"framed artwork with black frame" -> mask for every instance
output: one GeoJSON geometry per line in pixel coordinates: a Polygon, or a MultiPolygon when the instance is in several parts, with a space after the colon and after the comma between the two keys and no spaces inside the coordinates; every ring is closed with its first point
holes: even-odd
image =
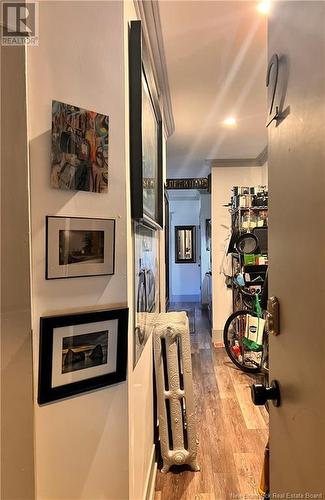
{"type": "Polygon", "coordinates": [[[129,39],[129,81],[130,103],[130,134],[131,198],[131,215],[134,220],[149,226],[153,229],[163,229],[163,184],[162,161],[162,122],[159,102],[149,59],[143,40],[141,25],[141,21],[131,21],[129,39]]]}
{"type": "Polygon", "coordinates": [[[90,276],[110,275],[114,274],[115,262],[115,219],[110,219],[54,216],[46,216],[46,280],[90,276]]]}
{"type": "Polygon", "coordinates": [[[38,385],[38,403],[43,404],[97,389],[126,380],[127,355],[128,317],[128,308],[96,311],[47,317],[40,318],[39,378],[38,385]]]}
{"type": "Polygon", "coordinates": [[[175,226],[175,263],[179,264],[182,263],[196,263],[196,226],[190,225],[182,226],[175,226]]]}

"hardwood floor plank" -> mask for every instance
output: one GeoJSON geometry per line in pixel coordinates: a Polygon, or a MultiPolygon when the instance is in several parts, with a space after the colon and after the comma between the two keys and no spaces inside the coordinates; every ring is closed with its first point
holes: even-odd
{"type": "Polygon", "coordinates": [[[233,474],[225,473],[221,474],[219,473],[214,475],[215,500],[229,500],[233,499],[237,497],[240,498],[241,492],[240,485],[237,474],[233,474]]]}
{"type": "MultiPolygon", "coordinates": [[[[201,470],[195,473],[184,467],[174,467],[167,474],[157,473],[155,500],[229,500],[241,495],[256,495],[263,463],[264,450],[268,437],[268,414],[264,408],[255,407],[250,399],[249,385],[260,378],[242,372],[230,361],[223,347],[213,347],[207,319],[196,305],[195,321],[197,330],[191,336],[192,363],[194,394],[197,416],[198,460],[201,470]]],[[[183,304],[185,308],[190,304],[183,304]]]]}
{"type": "Polygon", "coordinates": [[[236,453],[234,456],[237,468],[238,477],[240,488],[242,494],[248,494],[257,495],[260,478],[263,462],[263,457],[259,455],[251,453],[241,454],[236,453]]]}
{"type": "Polygon", "coordinates": [[[246,425],[247,429],[260,429],[267,428],[267,425],[261,413],[259,408],[252,405],[250,393],[250,388],[248,384],[235,384],[234,387],[239,403],[246,425]]]}

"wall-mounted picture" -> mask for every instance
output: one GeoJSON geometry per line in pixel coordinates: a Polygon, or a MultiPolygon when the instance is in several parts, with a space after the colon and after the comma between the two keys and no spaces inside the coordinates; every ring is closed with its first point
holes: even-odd
{"type": "Polygon", "coordinates": [[[206,244],[206,249],[207,251],[211,251],[211,218],[205,220],[205,226],[206,244]]]}
{"type": "Polygon", "coordinates": [[[108,189],[108,160],[109,116],[92,111],[86,110],[76,106],[52,100],[52,150],[51,173],[51,186],[58,189],[87,191],[99,193],[106,193],[108,189]]]}
{"type": "Polygon", "coordinates": [[[46,219],[46,279],[70,278],[75,277],[106,275],[114,274],[115,248],[115,220],[111,219],[84,218],[53,216],[48,216],[46,219]]]}
{"type": "Polygon", "coordinates": [[[196,263],[196,227],[191,225],[192,226],[175,226],[175,263],[179,264],[182,263],[196,263]]]}
{"type": "Polygon", "coordinates": [[[117,309],[47,317],[40,318],[39,386],[38,399],[39,405],[124,381],[126,378],[128,317],[128,309],[117,309]]]}
{"type": "Polygon", "coordinates": [[[62,373],[67,373],[73,371],[100,365],[107,363],[108,353],[108,340],[109,330],[104,331],[98,331],[81,335],[63,337],[62,342],[62,373]]]}
{"type": "Polygon", "coordinates": [[[150,226],[154,229],[162,228],[163,222],[163,188],[162,165],[162,124],[159,104],[150,66],[145,67],[142,53],[145,46],[142,38],[141,21],[132,21],[130,28],[129,51],[130,66],[129,70],[130,78],[130,152],[131,174],[131,204],[132,218],[150,226]]]}
{"type": "Polygon", "coordinates": [[[136,314],[135,319],[134,344],[134,368],[140,357],[146,343],[152,332],[154,323],[160,307],[159,282],[158,243],[158,233],[152,229],[139,223],[135,223],[135,298],[136,302],[135,307],[136,314]]]}

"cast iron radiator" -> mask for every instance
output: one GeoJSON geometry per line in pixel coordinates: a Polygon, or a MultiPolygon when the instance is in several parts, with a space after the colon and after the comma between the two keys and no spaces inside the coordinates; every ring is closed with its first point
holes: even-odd
{"type": "Polygon", "coordinates": [[[189,326],[188,318],[185,312],[159,313],[154,330],[154,353],[157,393],[160,443],[163,462],[162,472],[167,472],[171,465],[177,465],[188,464],[194,472],[200,470],[196,460],[197,452],[197,443],[195,413],[192,379],[192,371],[189,326]]]}

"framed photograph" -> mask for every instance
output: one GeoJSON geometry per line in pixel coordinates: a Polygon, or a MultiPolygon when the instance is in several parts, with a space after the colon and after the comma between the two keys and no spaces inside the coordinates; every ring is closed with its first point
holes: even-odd
{"type": "Polygon", "coordinates": [[[46,279],[52,279],[67,278],[89,276],[110,275],[114,274],[115,258],[115,219],[82,218],[74,217],[46,216],[46,279]]]}
{"type": "Polygon", "coordinates": [[[51,173],[51,187],[65,190],[77,190],[104,193],[108,192],[108,150],[109,116],[83,109],[76,106],[52,100],[52,150],[51,173]]]}
{"type": "Polygon", "coordinates": [[[158,99],[149,62],[145,64],[142,38],[141,21],[131,21],[130,26],[129,49],[130,106],[130,153],[131,175],[131,211],[133,219],[149,226],[154,229],[162,229],[163,223],[163,186],[162,163],[162,122],[158,99]]]}
{"type": "Polygon", "coordinates": [[[152,229],[139,223],[135,223],[135,300],[135,320],[134,343],[134,368],[140,357],[146,343],[153,330],[154,321],[160,309],[159,278],[159,265],[158,258],[159,246],[158,233],[152,229]]]}
{"type": "Polygon", "coordinates": [[[117,383],[126,380],[128,322],[128,309],[117,309],[47,317],[41,317],[40,322],[39,380],[38,403],[43,404],[117,383]]]}

